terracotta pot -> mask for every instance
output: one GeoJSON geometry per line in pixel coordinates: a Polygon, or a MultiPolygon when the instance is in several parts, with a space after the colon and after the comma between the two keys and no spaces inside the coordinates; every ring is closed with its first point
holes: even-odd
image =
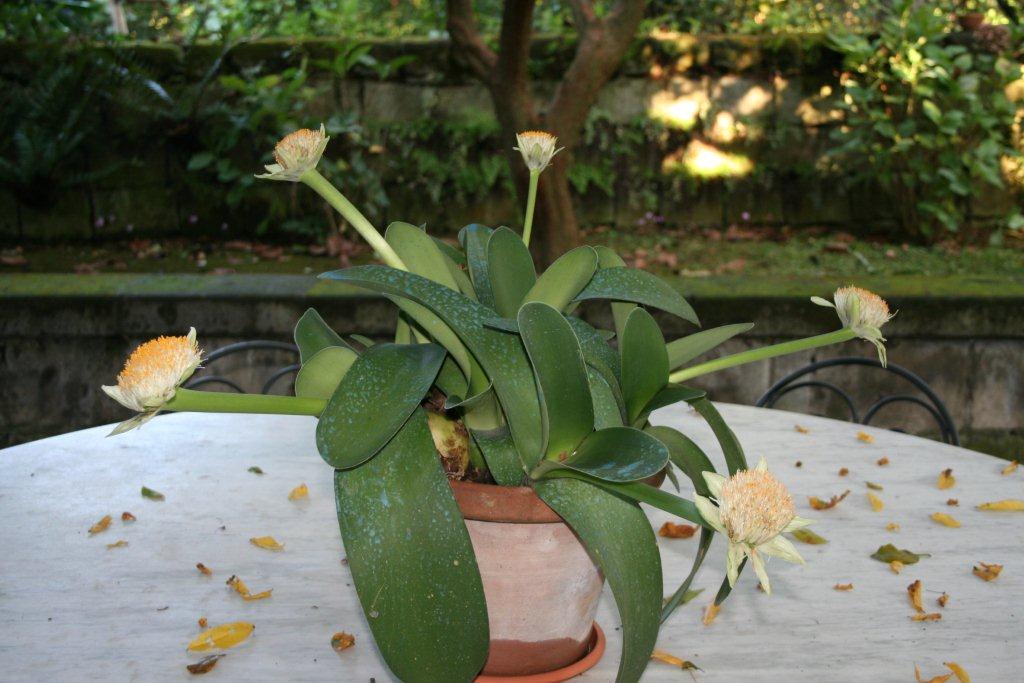
{"type": "Polygon", "coordinates": [[[451,482],[456,499],[465,519],[478,563],[487,604],[490,632],[490,651],[481,676],[526,676],[546,673],[567,667],[584,658],[594,645],[594,617],[605,580],[574,533],[529,487],[503,487],[465,482],[451,482]]]}

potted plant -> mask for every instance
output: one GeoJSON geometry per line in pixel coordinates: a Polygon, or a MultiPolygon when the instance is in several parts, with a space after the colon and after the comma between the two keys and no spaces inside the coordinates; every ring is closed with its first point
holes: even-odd
{"type": "Polygon", "coordinates": [[[317,417],[316,447],[334,473],[339,525],[360,601],[378,647],[394,674],[405,681],[469,681],[478,676],[542,675],[562,681],[594,663],[604,647],[593,617],[605,580],[612,590],[622,623],[623,648],[617,680],[637,681],[647,664],[661,623],[692,596],[689,589],[716,531],[728,536],[727,574],[715,602],[724,600],[748,559],[768,593],[765,556],[803,562],[783,533],[803,525],[784,486],[761,464],[749,470],[740,444],[704,392],[681,382],[722,368],[860,337],[875,343],[884,362],[881,327],[890,317],[885,301],[866,291],[843,287],[832,301],[844,326],[838,331],[694,364],[692,360],[752,326],[743,323],[702,331],[666,343],[649,307],[698,323],[693,309],[676,290],[652,274],[629,267],[607,247],[580,247],[565,254],[538,276],[527,248],[538,178],[557,151],[554,137],[537,131],[520,134],[517,145],[531,173],[524,232],[468,225],[455,248],[409,223],[393,223],[382,236],[350,202],[315,170],[328,141],[322,129],[293,132],[279,143],[265,178],[308,184],[340,212],[388,265],[361,265],[321,275],[388,297],[400,309],[393,342],[378,343],[364,337],[342,338],[311,308],[294,327],[301,360],[293,397],[199,392],[179,388],[202,361],[195,334],[149,341],[134,352],[108,394],[139,414],[115,428],[115,433],[138,426],[162,410],[303,414],[317,417]],[[661,563],[653,531],[639,503],[653,505],[701,526],[698,552],[689,574],[673,595],[663,601],[661,563]],[[728,476],[718,474],[707,455],[683,433],[648,421],[653,410],[679,402],[688,403],[708,422],[723,450],[728,476]],[[573,314],[579,304],[595,300],[611,301],[615,330],[599,330],[573,314]],[[668,476],[679,491],[678,473],[691,480],[693,501],[651,485],[651,477],[668,476]]]}

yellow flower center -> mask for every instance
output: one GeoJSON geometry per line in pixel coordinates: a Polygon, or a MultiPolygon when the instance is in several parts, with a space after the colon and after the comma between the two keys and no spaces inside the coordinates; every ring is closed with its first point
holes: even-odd
{"type": "Polygon", "coordinates": [[[325,140],[322,132],[309,129],[300,129],[287,135],[276,144],[273,154],[276,162],[286,169],[293,168],[293,164],[305,163],[312,157],[317,157],[321,152],[320,145],[325,140]]]}
{"type": "Polygon", "coordinates": [[[179,375],[197,359],[198,353],[195,343],[184,336],[167,337],[163,336],[146,342],[135,349],[126,361],[124,368],[118,376],[118,383],[124,388],[132,388],[162,377],[180,368],[179,375]]]}
{"type": "Polygon", "coordinates": [[[766,542],[778,535],[795,517],[794,503],[786,487],[769,472],[755,469],[738,472],[723,484],[719,497],[720,515],[730,540],[756,546],[766,542]]]}
{"type": "Polygon", "coordinates": [[[849,286],[840,288],[835,293],[834,298],[837,308],[844,323],[855,327],[866,326],[878,329],[892,317],[887,302],[875,293],[858,287],[849,286]],[[857,301],[856,319],[854,319],[853,301],[857,301]]]}

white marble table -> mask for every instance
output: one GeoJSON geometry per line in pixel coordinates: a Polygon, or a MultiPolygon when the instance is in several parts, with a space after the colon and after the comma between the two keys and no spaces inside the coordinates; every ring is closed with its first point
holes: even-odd
{"type": "MultiPolygon", "coordinates": [[[[232,650],[204,680],[393,680],[377,654],[351,584],[334,513],[331,470],[317,456],[310,417],[167,415],[126,436],[106,440],[107,428],[90,429],[0,451],[0,680],[193,680],[184,666],[198,659],[184,651],[204,615],[211,622],[252,621],[257,628],[248,642],[232,650]],[[254,592],[273,588],[271,599],[245,603],[224,584],[231,574],[240,575],[254,592]],[[270,534],[286,545],[280,554],[254,548],[248,538],[270,534]],[[337,630],[354,633],[357,646],[336,654],[328,641],[337,630]],[[110,529],[90,538],[88,528],[107,513],[115,517],[110,529]],[[309,500],[289,502],[287,492],[301,483],[309,484],[309,500]],[[156,503],[139,496],[143,484],[167,495],[156,503]],[[194,567],[204,562],[215,574],[204,578],[194,567]],[[121,511],[132,511],[138,521],[123,525],[121,511]],[[108,550],[107,545],[123,538],[129,545],[108,550]],[[247,471],[250,465],[264,469],[263,477],[247,471]]],[[[808,565],[770,564],[774,595],[759,593],[751,573],[745,574],[714,623],[703,627],[700,614],[721,581],[725,559],[718,539],[695,585],[709,590],[676,613],[663,630],[658,647],[699,665],[698,681],[912,681],[916,662],[928,678],[944,672],[943,661],[958,661],[977,682],[1023,680],[1024,655],[1024,513],[977,512],[975,503],[1005,498],[1024,498],[1024,468],[1004,477],[1002,460],[887,431],[870,429],[874,444],[857,440],[858,426],[790,413],[736,406],[721,406],[752,460],[762,455],[794,493],[799,513],[817,520],[813,528],[830,542],[824,546],[799,545],[808,565]],[[933,555],[897,575],[868,555],[886,542],[933,555]],[[941,622],[914,623],[905,587],[917,578],[923,581],[926,610],[942,612],[941,622]],[[828,497],[848,489],[851,496],[830,511],[810,511],[806,496],[828,497]],[[972,575],[972,566],[980,561],[1005,565],[1001,576],[989,584],[972,575]],[[884,512],[873,512],[867,502],[865,480],[883,485],[884,512]],[[932,512],[949,512],[963,523],[962,529],[946,528],[928,519],[932,512]],[[952,490],[937,489],[938,472],[951,466],[958,481],[952,490]],[[952,596],[944,610],[935,604],[942,591],[952,596]],[[852,592],[835,591],[834,584],[851,582],[852,592]],[[885,530],[889,521],[901,524],[898,533],[885,530]],[[949,497],[959,498],[960,507],[946,507],[949,497]]],[[[620,644],[614,602],[605,594],[598,618],[608,634],[608,654],[584,680],[613,681],[620,644]]],[[[668,594],[688,569],[697,540],[660,539],[668,594]]],[[[683,429],[719,459],[710,432],[696,415],[677,408],[659,412],[655,421],[683,429]]],[[[652,661],[643,681],[688,681],[686,672],[652,661]]],[[[651,519],[658,527],[669,516],[652,510],[651,519]]]]}

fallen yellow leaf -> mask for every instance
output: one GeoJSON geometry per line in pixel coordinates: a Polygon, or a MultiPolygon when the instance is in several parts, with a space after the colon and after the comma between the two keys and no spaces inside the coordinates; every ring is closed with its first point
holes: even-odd
{"type": "Polygon", "coordinates": [[[651,655],[651,659],[680,668],[684,670],[702,670],[693,663],[670,654],[664,651],[655,649],[651,655]]]}
{"type": "Polygon", "coordinates": [[[282,551],[285,547],[270,536],[264,536],[262,537],[258,537],[250,538],[250,542],[257,547],[277,552],[282,551]]]}
{"type": "Polygon", "coordinates": [[[892,560],[889,564],[891,571],[896,574],[900,573],[904,567],[903,562],[896,560],[892,560]]]}
{"type": "Polygon", "coordinates": [[[886,529],[889,531],[894,532],[899,531],[900,527],[899,523],[891,522],[886,525],[886,529]]]}
{"type": "Polygon", "coordinates": [[[125,540],[119,540],[113,543],[107,544],[107,549],[112,549],[124,547],[128,546],[130,544],[125,540]]]}
{"type": "Polygon", "coordinates": [[[943,490],[951,488],[955,485],[955,478],[952,474],[952,468],[941,471],[938,480],[938,488],[943,490]]]}
{"type": "Polygon", "coordinates": [[[197,570],[201,572],[203,575],[210,576],[212,575],[212,571],[202,563],[197,563],[196,566],[197,570]]]}
{"type": "Polygon", "coordinates": [[[306,498],[308,497],[308,489],[307,484],[303,483],[293,489],[288,495],[288,499],[293,501],[306,498]]]}
{"type": "Polygon", "coordinates": [[[112,519],[111,515],[107,515],[90,527],[88,531],[89,535],[94,535],[106,531],[110,526],[112,519]]]}
{"type": "Polygon", "coordinates": [[[808,529],[804,528],[802,529],[798,529],[792,532],[792,536],[801,542],[812,545],[819,545],[828,543],[827,539],[808,529]]]}
{"type": "Polygon", "coordinates": [[[998,501],[989,502],[978,505],[976,509],[988,511],[1024,511],[1024,500],[1012,499],[1006,499],[998,501]]]}
{"type": "Polygon", "coordinates": [[[206,628],[208,624],[208,621],[206,617],[202,617],[198,619],[198,624],[200,628],[206,628]]]}
{"type": "Polygon", "coordinates": [[[214,654],[206,657],[195,663],[186,666],[187,670],[192,674],[197,675],[205,674],[212,670],[220,659],[227,655],[221,654],[214,654]]]}
{"type": "Polygon", "coordinates": [[[720,610],[720,606],[712,603],[705,608],[702,620],[703,625],[707,626],[711,624],[717,616],[720,610]]]}
{"type": "Polygon", "coordinates": [[[941,613],[922,613],[911,616],[911,620],[919,622],[928,621],[936,621],[941,620],[942,616],[941,613]]]}
{"type": "Polygon", "coordinates": [[[203,651],[211,649],[225,649],[236,646],[249,638],[255,628],[253,624],[245,622],[234,622],[216,626],[197,635],[188,645],[188,651],[203,651]]]}
{"type": "Polygon", "coordinates": [[[355,637],[352,635],[345,632],[336,632],[331,639],[331,646],[336,651],[341,651],[352,647],[355,643],[355,637]]]}
{"type": "Polygon", "coordinates": [[[920,580],[916,580],[907,587],[908,594],[911,604],[918,613],[922,613],[924,612],[922,604],[922,584],[920,580]]]}
{"type": "Polygon", "coordinates": [[[838,471],[838,475],[842,477],[848,475],[849,473],[849,469],[845,467],[843,467],[838,471]]]}
{"type": "Polygon", "coordinates": [[[867,496],[872,509],[875,512],[881,512],[884,508],[884,502],[876,495],[868,491],[867,496]]]}
{"type": "Polygon", "coordinates": [[[825,501],[817,497],[813,496],[808,497],[809,503],[814,510],[824,510],[834,508],[835,506],[849,495],[850,491],[848,489],[840,495],[831,497],[829,501],[825,501]]]}
{"type": "Polygon", "coordinates": [[[936,600],[939,606],[944,608],[947,604],[950,598],[950,597],[947,593],[943,592],[941,596],[936,600]]]}
{"type": "Polygon", "coordinates": [[[1001,470],[1001,475],[1008,475],[1012,473],[1017,469],[1019,465],[1019,461],[1013,461],[1008,465],[1001,470]]]}
{"type": "Polygon", "coordinates": [[[137,520],[136,516],[132,514],[132,513],[128,511],[123,511],[121,517],[122,521],[126,523],[133,522],[137,520]]]}
{"type": "Polygon", "coordinates": [[[859,431],[857,434],[857,439],[862,442],[867,443],[873,443],[875,437],[863,431],[859,431]]]}
{"type": "Polygon", "coordinates": [[[977,576],[986,581],[992,581],[998,577],[1003,567],[1002,565],[996,564],[991,564],[980,562],[979,565],[974,567],[972,571],[977,576]]]}
{"type": "Polygon", "coordinates": [[[882,457],[877,461],[877,465],[880,466],[884,466],[888,465],[890,461],[889,461],[888,457],[882,457]]]}
{"type": "Polygon", "coordinates": [[[936,512],[929,517],[934,521],[948,527],[955,528],[961,527],[961,523],[950,515],[943,513],[936,512]]]}
{"type": "Polygon", "coordinates": [[[259,600],[271,597],[272,593],[272,589],[261,592],[256,594],[252,594],[247,586],[241,579],[233,574],[225,583],[232,587],[244,600],[249,601],[259,600]]]}
{"type": "Polygon", "coordinates": [[[833,588],[838,591],[851,591],[854,587],[852,583],[840,584],[836,583],[833,588]]]}
{"type": "Polygon", "coordinates": [[[944,683],[950,679],[953,674],[946,674],[937,676],[927,680],[922,678],[919,667],[915,663],[915,676],[917,683],[944,683]]]}
{"type": "Polygon", "coordinates": [[[677,524],[670,522],[665,522],[659,530],[658,535],[662,537],[671,538],[678,538],[687,539],[693,537],[697,530],[697,527],[693,525],[681,524],[677,524]]]}
{"type": "Polygon", "coordinates": [[[946,502],[947,506],[959,506],[959,502],[958,499],[954,498],[949,498],[946,502]]]}
{"type": "Polygon", "coordinates": [[[796,432],[803,434],[807,434],[811,431],[809,429],[800,425],[795,425],[794,427],[796,432]]]}
{"type": "Polygon", "coordinates": [[[943,664],[955,674],[960,683],[972,683],[969,674],[960,665],[955,662],[944,662],[943,664]]]}

